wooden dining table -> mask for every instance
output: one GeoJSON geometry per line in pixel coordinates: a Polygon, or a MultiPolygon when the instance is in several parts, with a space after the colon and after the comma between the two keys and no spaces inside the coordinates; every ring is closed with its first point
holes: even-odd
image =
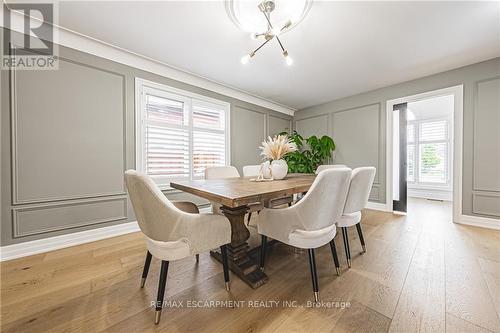
{"type": "MultiPolygon", "coordinates": [[[[315,179],[315,174],[288,174],[285,179],[280,180],[256,182],[249,179],[252,177],[242,177],[218,179],[202,180],[179,181],[170,183],[171,187],[206,199],[215,204],[220,204],[222,213],[229,219],[231,227],[231,242],[228,246],[229,269],[253,288],[257,288],[265,283],[268,279],[267,275],[263,272],[249,255],[250,248],[247,242],[250,236],[250,232],[244,222],[245,214],[249,212],[249,207],[261,202],[267,208],[271,202],[280,198],[289,197],[297,193],[307,192],[315,179]]],[[[220,252],[213,250],[210,254],[221,262],[220,252]]]]}

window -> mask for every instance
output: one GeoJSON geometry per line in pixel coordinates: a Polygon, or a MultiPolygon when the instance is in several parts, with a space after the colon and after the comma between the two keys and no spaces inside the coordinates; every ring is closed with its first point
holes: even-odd
{"type": "Polygon", "coordinates": [[[160,186],[167,187],[171,180],[203,178],[205,168],[209,166],[221,166],[229,164],[228,124],[229,104],[227,103],[136,78],[136,108],[137,130],[137,168],[151,176],[160,186]]]}
{"type": "Polygon", "coordinates": [[[449,156],[451,156],[450,151],[449,119],[441,119],[439,120],[429,120],[412,122],[407,125],[407,155],[408,163],[407,176],[408,182],[416,184],[433,185],[445,186],[449,185],[450,173],[450,165],[449,156]]]}

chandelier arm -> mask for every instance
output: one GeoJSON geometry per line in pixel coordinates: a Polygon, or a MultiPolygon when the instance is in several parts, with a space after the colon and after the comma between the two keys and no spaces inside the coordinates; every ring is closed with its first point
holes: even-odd
{"type": "Polygon", "coordinates": [[[277,36],[275,36],[283,52],[285,52],[285,49],[279,37],[277,36]]]}
{"type": "Polygon", "coordinates": [[[269,39],[265,41],[258,47],[251,53],[254,54],[258,51],[266,44],[271,40],[273,40],[271,39],[273,38],[269,39]]]}
{"type": "Polygon", "coordinates": [[[262,12],[266,19],[271,30],[272,28],[273,30],[273,27],[269,17],[268,16],[267,14],[266,16],[266,12],[262,12]]]}

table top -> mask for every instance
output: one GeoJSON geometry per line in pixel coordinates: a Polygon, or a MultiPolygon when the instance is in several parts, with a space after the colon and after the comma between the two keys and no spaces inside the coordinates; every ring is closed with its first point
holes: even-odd
{"type": "Polygon", "coordinates": [[[265,202],[277,198],[291,195],[308,191],[315,179],[316,175],[312,174],[288,174],[285,179],[272,181],[258,182],[250,181],[250,179],[256,177],[245,177],[203,180],[179,181],[170,183],[171,187],[184,191],[223,205],[233,208],[244,206],[256,202],[265,202]]]}

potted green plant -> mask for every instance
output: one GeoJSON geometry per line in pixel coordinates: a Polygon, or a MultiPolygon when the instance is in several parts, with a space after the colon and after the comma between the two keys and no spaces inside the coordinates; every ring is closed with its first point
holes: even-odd
{"type": "Polygon", "coordinates": [[[326,135],[325,135],[320,138],[314,135],[304,139],[300,134],[294,131],[290,134],[283,132],[278,135],[288,135],[290,141],[296,145],[297,150],[289,153],[283,157],[288,165],[288,172],[293,173],[314,173],[317,167],[332,157],[332,154],[336,147],[332,138],[326,135]]]}

